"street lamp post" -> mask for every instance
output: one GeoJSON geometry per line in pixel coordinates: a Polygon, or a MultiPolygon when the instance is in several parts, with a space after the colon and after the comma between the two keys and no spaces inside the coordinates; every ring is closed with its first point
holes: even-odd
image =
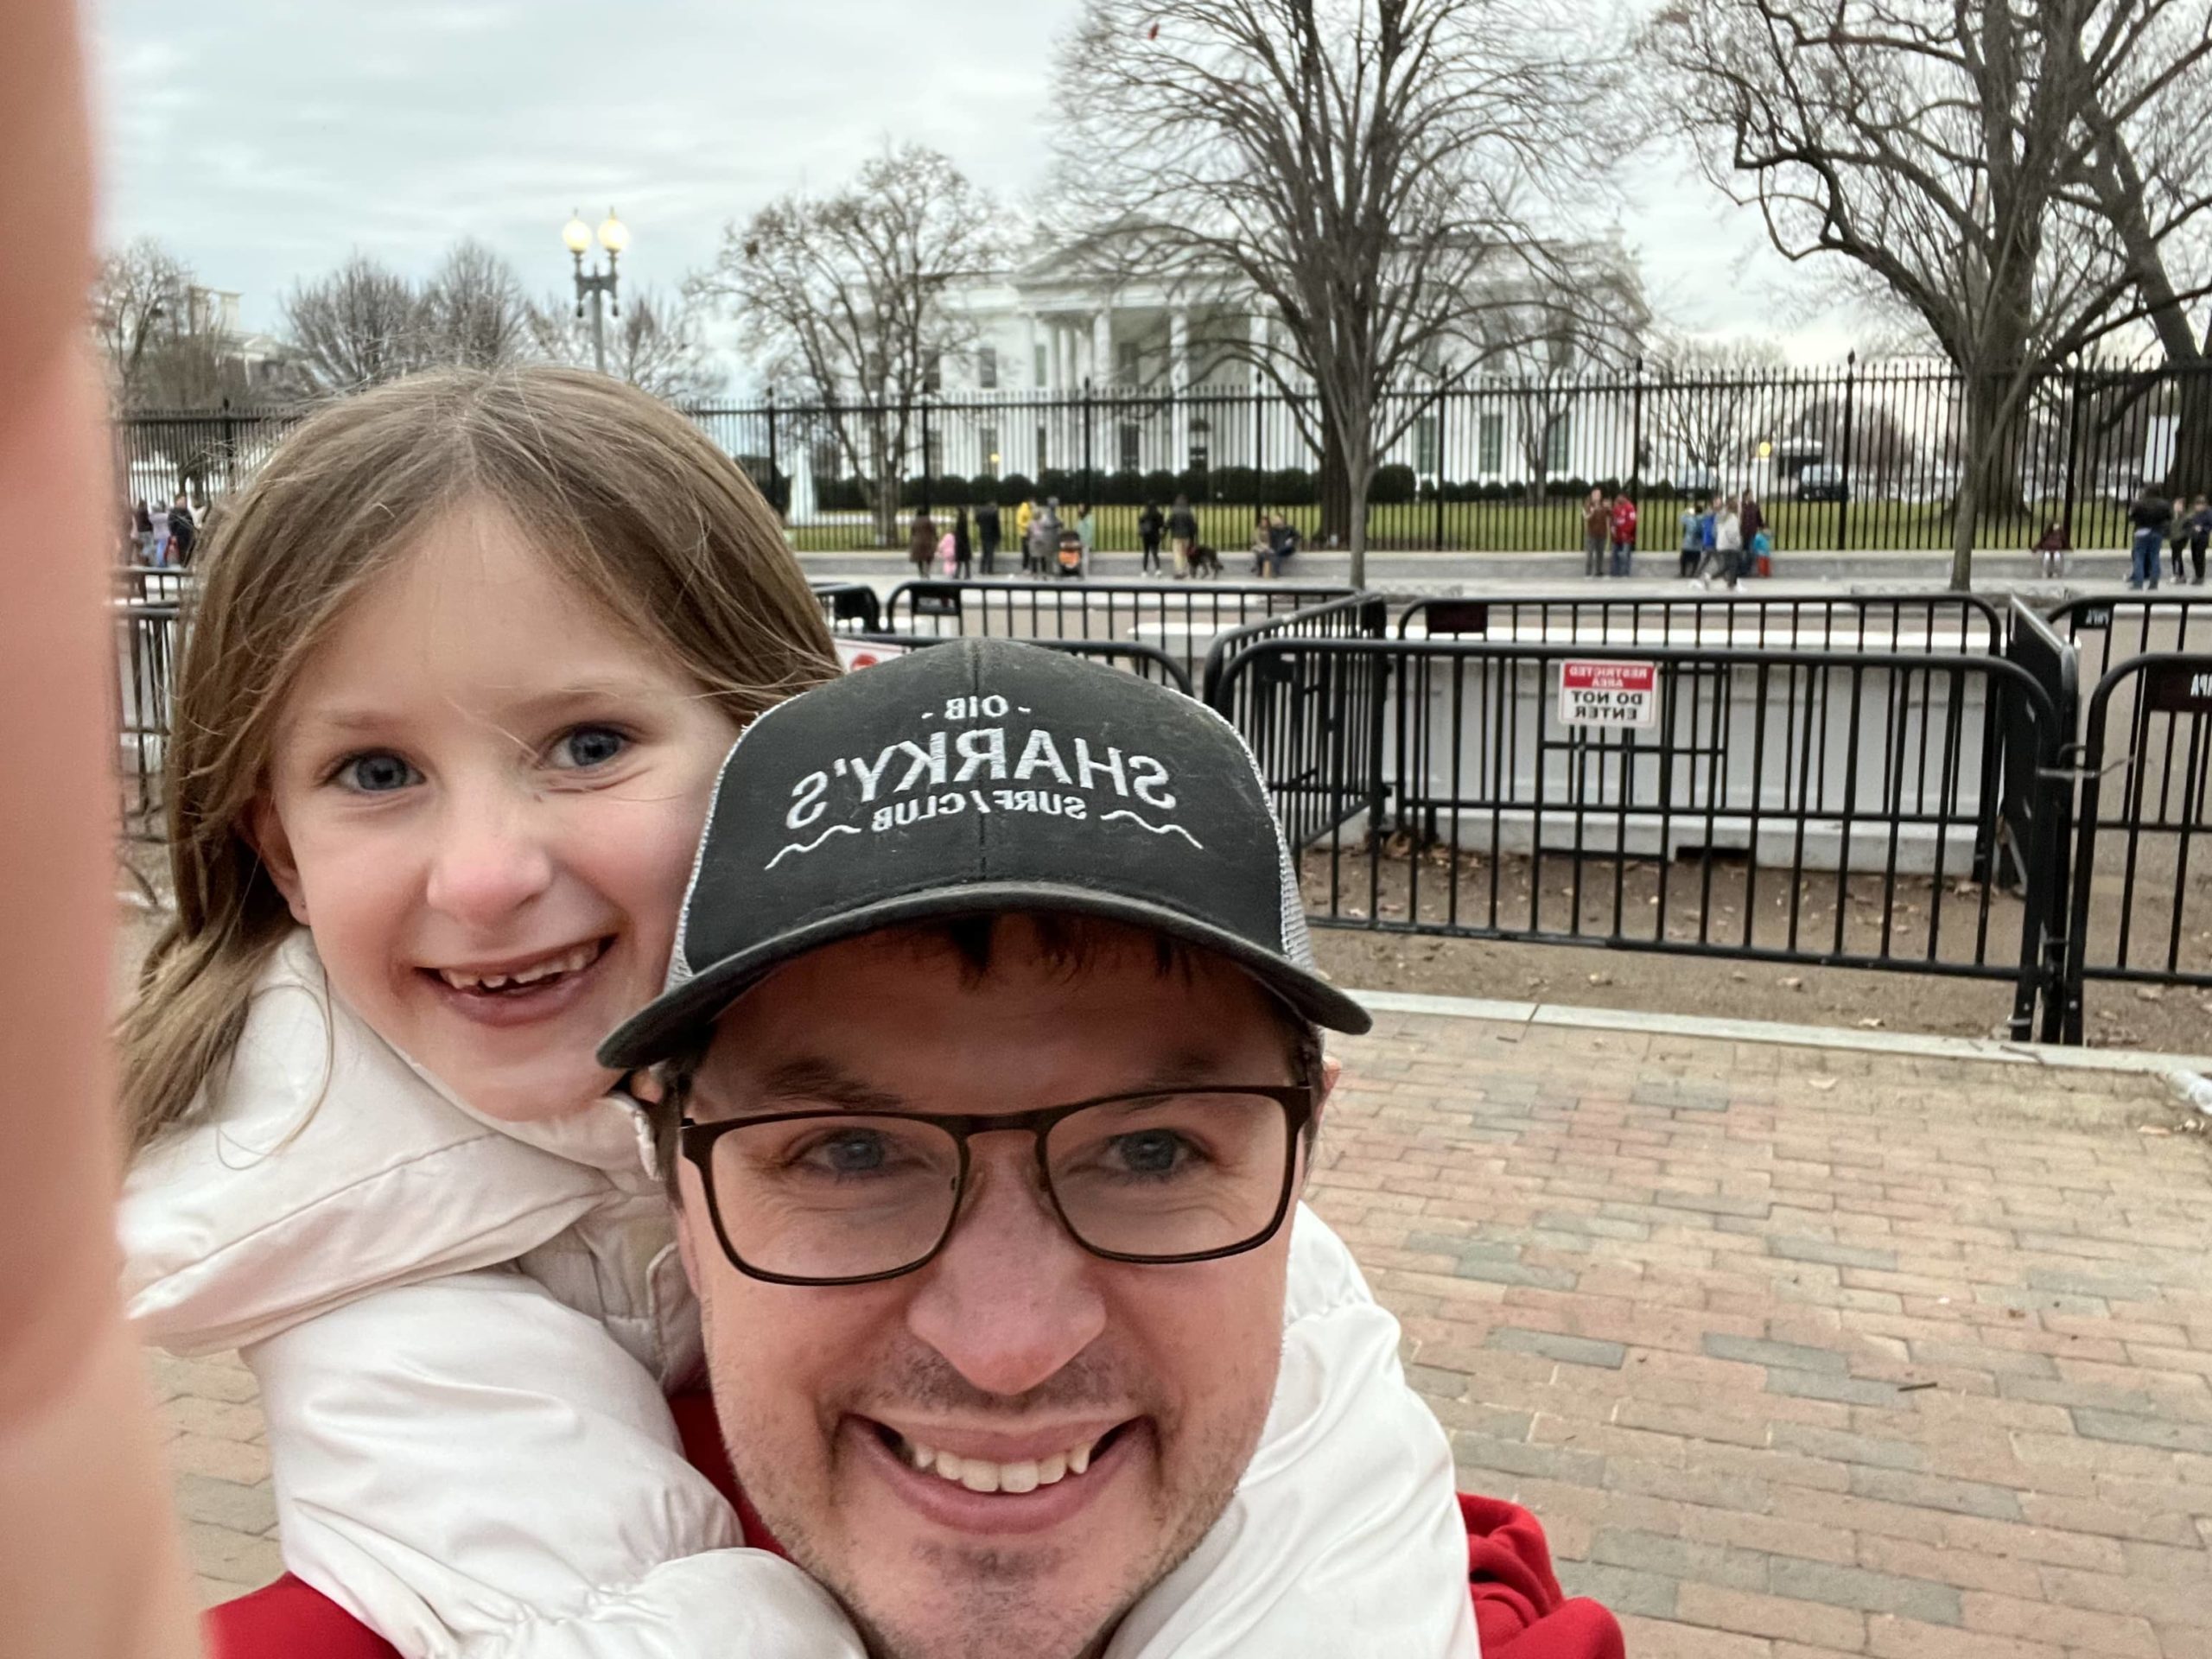
{"type": "Polygon", "coordinates": [[[563,229],[563,241],[574,257],[577,317],[582,317],[587,296],[591,301],[595,369],[606,372],[604,311],[610,307],[619,318],[618,268],[620,254],[628,247],[630,232],[611,209],[597,230],[597,241],[608,255],[606,270],[602,275],[595,261],[589,273],[584,268],[584,256],[591,246],[594,234],[577,213],[563,229]]]}

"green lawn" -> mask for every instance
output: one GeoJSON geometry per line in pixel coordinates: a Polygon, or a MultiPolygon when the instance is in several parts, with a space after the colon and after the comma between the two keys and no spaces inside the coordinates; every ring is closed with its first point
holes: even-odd
{"type": "MultiPolygon", "coordinates": [[[[1381,505],[1370,509],[1370,546],[1380,550],[1521,552],[1580,550],[1583,540],[1579,502],[1484,502],[1445,504],[1440,522],[1435,504],[1381,505]]],[[[1949,550],[1950,518],[1941,505],[1914,502],[1851,502],[1842,518],[1841,550],[1949,550]]],[[[1764,505],[1777,551],[1840,550],[1838,505],[1784,500],[1764,505]]],[[[1237,569],[1251,537],[1252,507],[1215,504],[1198,508],[1202,539],[1220,550],[1228,569],[1237,569]]],[[[2073,542],[2077,548],[2125,545],[2125,508],[2106,501],[2075,503],[2073,542]]],[[[803,552],[863,551],[874,547],[869,526],[855,516],[849,520],[795,527],[794,543],[803,552]]],[[[2031,548],[2047,524],[2061,518],[2061,505],[2055,502],[1986,526],[1979,542],[1985,548],[2031,548]]],[[[1646,553],[1668,553],[1678,547],[1680,501],[1655,500],[1643,503],[1639,550],[1646,553]]],[[[1138,547],[1135,506],[1098,508],[1096,545],[1104,551],[1135,551],[1138,547]]],[[[1314,548],[1320,509],[1309,506],[1282,510],[1300,528],[1309,549],[1314,548]]],[[[1007,543],[1013,541],[1014,512],[1002,513],[1007,543]]]]}

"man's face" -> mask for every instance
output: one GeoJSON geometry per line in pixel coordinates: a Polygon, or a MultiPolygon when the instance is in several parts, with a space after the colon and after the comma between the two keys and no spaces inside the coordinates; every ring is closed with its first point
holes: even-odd
{"type": "MultiPolygon", "coordinates": [[[[973,1139],[966,1205],[943,1252],[918,1271],[879,1283],[833,1287],[778,1286],[744,1276],[728,1263],[709,1221],[696,1166],[683,1165],[682,1235],[703,1305],[713,1389],[740,1479],[779,1540],[851,1611],[879,1653],[898,1659],[1071,1659],[1096,1651],[1128,1608],[1190,1552],[1222,1512],[1255,1446],[1276,1382],[1289,1230],[1226,1260],[1172,1266],[1114,1262],[1087,1254],[1062,1228],[1040,1184],[1033,1139],[1025,1132],[973,1139]],[[1068,1472],[1025,1492],[971,1491],[1011,1464],[1017,1487],[1066,1458],[1068,1472]],[[980,1482],[946,1478],[944,1455],[996,1466],[980,1482]],[[942,1454],[931,1470],[913,1466],[918,1444],[942,1454]]],[[[1080,971],[1047,959],[1029,922],[1001,923],[984,977],[934,936],[880,936],[823,949],[783,969],[723,1016],[689,1103],[695,1121],[821,1108],[1002,1115],[1160,1085],[1285,1084],[1294,1069],[1284,1027],[1252,981],[1211,957],[1163,974],[1150,935],[1110,928],[1080,971]]]]}

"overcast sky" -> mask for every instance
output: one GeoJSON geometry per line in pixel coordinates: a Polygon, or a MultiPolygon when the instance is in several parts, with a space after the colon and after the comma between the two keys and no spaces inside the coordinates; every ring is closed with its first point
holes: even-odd
{"type": "MultiPolygon", "coordinates": [[[[836,182],[887,136],[937,146],[983,186],[1016,200],[1043,182],[1051,45],[1073,13],[1072,0],[388,0],[312,6],[285,0],[93,0],[97,108],[105,156],[104,234],[111,244],[153,234],[186,259],[206,285],[241,291],[247,326],[275,329],[284,289],[361,249],[414,274],[426,273],[452,241],[473,233],[512,260],[533,292],[552,293],[569,282],[559,231],[575,206],[594,223],[612,204],[634,231],[625,279],[667,287],[712,258],[723,225],[794,185],[836,182]]],[[[1620,223],[1662,319],[1696,330],[1774,332],[1801,358],[1841,353],[1850,325],[1769,249],[1755,220],[1730,208],[1678,160],[1658,156],[1625,181],[1620,223]]]]}

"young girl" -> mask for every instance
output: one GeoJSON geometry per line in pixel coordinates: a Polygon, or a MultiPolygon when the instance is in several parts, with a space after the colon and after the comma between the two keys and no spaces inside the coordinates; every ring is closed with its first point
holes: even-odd
{"type": "MultiPolygon", "coordinates": [[[[667,1204],[619,1084],[592,1058],[599,1039],[659,989],[712,779],[735,733],[767,707],[833,672],[830,639],[767,510],[736,467],[673,412],[602,377],[546,369],[429,376],[369,392],[317,415],[264,467],[213,549],[177,692],[168,800],[177,918],[155,948],[123,1033],[125,1098],[138,1151],[123,1216],[132,1314],[150,1338],[186,1353],[238,1346],[261,1383],[286,1566],[411,1655],[860,1659],[861,1643],[829,1595],[790,1563],[742,1548],[728,1505],[683,1459],[664,1396],[699,1381],[699,1333],[667,1204]]],[[[1475,1644],[1448,1447],[1398,1368],[1395,1332],[1332,1233],[1302,1214],[1294,1240],[1281,1379],[1266,1436],[1198,1582],[1175,1579],[1147,1600],[1143,1654],[1341,1654],[1344,1597],[1355,1584],[1382,1653],[1471,1656],[1475,1644]]]]}

